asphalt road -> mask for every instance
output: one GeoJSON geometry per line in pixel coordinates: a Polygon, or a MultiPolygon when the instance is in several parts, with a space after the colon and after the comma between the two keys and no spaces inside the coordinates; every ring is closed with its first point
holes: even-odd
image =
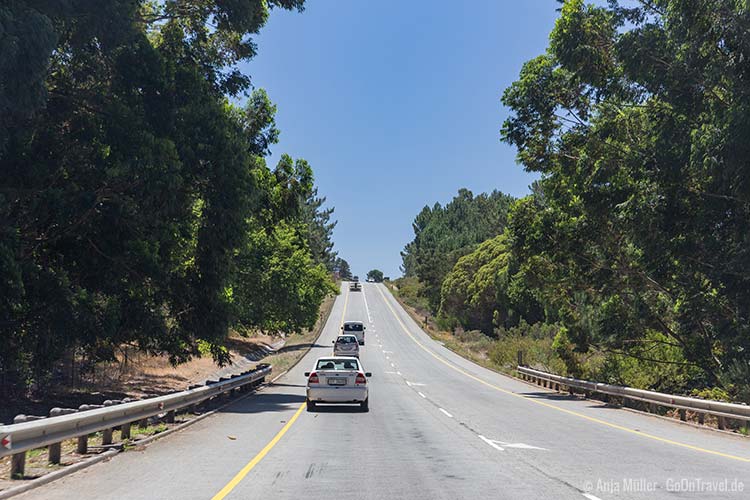
{"type": "Polygon", "coordinates": [[[368,499],[455,499],[484,497],[502,499],[613,499],[627,498],[750,499],[750,441],[552,393],[486,370],[457,356],[432,340],[416,325],[382,285],[364,284],[362,293],[343,288],[319,342],[301,362],[274,385],[140,451],[129,452],[18,497],[51,499],[226,499],[339,498],[368,499]],[[304,409],[305,372],[310,370],[317,356],[328,355],[342,320],[363,320],[368,326],[362,357],[364,367],[373,373],[370,383],[370,413],[360,413],[356,407],[323,407],[312,413],[304,409]]]}

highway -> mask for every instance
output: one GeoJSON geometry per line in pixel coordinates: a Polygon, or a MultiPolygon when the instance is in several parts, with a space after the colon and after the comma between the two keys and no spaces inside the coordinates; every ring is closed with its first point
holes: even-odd
{"type": "Polygon", "coordinates": [[[319,340],[303,360],[276,383],[175,434],[158,441],[144,450],[130,451],[17,498],[72,499],[334,499],[451,499],[462,498],[535,499],[750,498],[750,442],[746,439],[684,425],[543,390],[477,366],[431,340],[407,314],[383,285],[366,283],[362,292],[350,292],[345,283],[319,340]],[[362,320],[368,325],[362,359],[365,369],[373,373],[370,383],[370,413],[362,413],[355,407],[323,407],[312,413],[304,409],[305,376],[318,356],[331,354],[331,344],[343,320],[362,320]]]}

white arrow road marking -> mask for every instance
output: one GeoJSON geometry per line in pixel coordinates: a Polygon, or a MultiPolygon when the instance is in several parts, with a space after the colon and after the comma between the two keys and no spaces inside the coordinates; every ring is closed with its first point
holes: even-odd
{"type": "Polygon", "coordinates": [[[499,443],[503,446],[507,448],[527,449],[546,450],[545,448],[538,447],[530,445],[523,443],[499,443]]]}
{"type": "Polygon", "coordinates": [[[522,443],[510,443],[493,440],[487,438],[481,435],[478,436],[478,437],[494,448],[500,450],[498,451],[503,451],[507,448],[537,450],[546,450],[548,449],[522,443]]]}
{"type": "Polygon", "coordinates": [[[582,493],[583,496],[589,500],[601,500],[600,498],[588,493],[582,493]]]}
{"type": "Polygon", "coordinates": [[[488,439],[482,435],[477,436],[485,442],[491,446],[499,451],[504,451],[504,449],[498,445],[493,441],[488,439]]]}
{"type": "Polygon", "coordinates": [[[406,381],[407,385],[411,386],[409,387],[416,386],[425,386],[425,384],[423,383],[418,383],[406,381]]]}
{"type": "Polygon", "coordinates": [[[394,352],[392,351],[384,350],[383,353],[386,354],[391,354],[394,352]]]}
{"type": "Polygon", "coordinates": [[[390,374],[395,374],[398,372],[392,371],[386,371],[383,373],[390,374]]]}
{"type": "Polygon", "coordinates": [[[453,418],[453,415],[448,412],[444,409],[442,408],[440,408],[438,409],[448,417],[451,418],[453,418]]]}

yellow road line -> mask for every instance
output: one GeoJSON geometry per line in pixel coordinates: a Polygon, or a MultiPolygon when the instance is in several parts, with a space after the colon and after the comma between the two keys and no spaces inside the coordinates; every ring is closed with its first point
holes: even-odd
{"type": "Polygon", "coordinates": [[[377,288],[387,306],[404,331],[419,347],[439,361],[454,370],[486,386],[506,394],[562,412],[613,428],[660,442],[730,459],[750,463],[750,458],[747,458],[711,450],[675,441],[657,436],[637,430],[628,428],[574,411],[563,408],[504,389],[477,377],[456,366],[435,353],[426,347],[415,337],[411,333],[393,308],[380,287],[377,288]]]}
{"type": "MultiPolygon", "coordinates": [[[[246,476],[270,451],[280,440],[299,417],[306,405],[303,403],[297,410],[293,416],[284,426],[264,448],[229,481],[217,494],[212,497],[212,500],[221,500],[225,498],[246,476]]],[[[341,326],[343,326],[344,318],[348,303],[349,295],[348,289],[345,296],[344,306],[341,317],[341,326]]]]}
{"type": "Polygon", "coordinates": [[[302,404],[293,416],[276,435],[250,462],[241,469],[228,484],[211,499],[214,500],[220,500],[225,498],[244,478],[268,453],[279,441],[294,423],[300,415],[305,407],[305,404],[302,404]]]}

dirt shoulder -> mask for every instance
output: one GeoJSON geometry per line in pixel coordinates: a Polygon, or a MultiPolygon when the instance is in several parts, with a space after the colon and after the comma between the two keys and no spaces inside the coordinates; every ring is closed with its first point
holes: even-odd
{"type": "Polygon", "coordinates": [[[208,355],[177,365],[171,365],[166,356],[155,356],[124,349],[116,362],[99,364],[75,387],[58,383],[35,397],[21,398],[6,401],[0,407],[0,423],[11,424],[15,416],[21,414],[46,416],[53,407],[76,408],[83,404],[100,404],[109,399],[140,398],[165,394],[186,389],[188,386],[249,369],[260,362],[271,363],[275,372],[279,373],[286,369],[314,343],[330,313],[335,297],[328,297],[321,306],[320,317],[314,328],[301,334],[294,334],[283,338],[257,334],[245,337],[233,332],[227,343],[231,356],[231,364],[219,368],[208,355]]]}
{"type": "MultiPolygon", "coordinates": [[[[16,401],[2,411],[12,420],[15,415],[20,413],[46,415],[53,406],[76,407],[82,404],[100,404],[105,400],[127,396],[140,397],[182,390],[192,384],[247,370],[259,362],[270,363],[273,369],[272,377],[288,369],[299,361],[317,341],[333,307],[335,296],[327,297],[322,305],[319,319],[313,329],[281,339],[263,336],[245,337],[233,334],[229,343],[232,354],[232,364],[219,369],[210,358],[201,358],[173,367],[164,357],[146,356],[134,357],[129,360],[130,365],[120,373],[115,372],[113,367],[108,377],[102,377],[95,391],[62,391],[36,401],[16,401]]],[[[46,449],[29,450],[26,455],[26,469],[24,479],[10,480],[11,456],[0,459],[0,491],[22,484],[24,480],[30,480],[83,461],[106,450],[101,445],[102,433],[96,433],[89,436],[89,452],[81,455],[76,452],[77,440],[64,441],[62,445],[61,464],[49,464],[46,449]]],[[[182,412],[177,415],[174,423],[168,423],[157,418],[148,419],[148,426],[132,426],[130,439],[121,440],[119,428],[113,431],[113,443],[126,449],[133,446],[140,447],[137,441],[163,432],[194,419],[224,401],[209,402],[194,412],[182,412]]]]}

